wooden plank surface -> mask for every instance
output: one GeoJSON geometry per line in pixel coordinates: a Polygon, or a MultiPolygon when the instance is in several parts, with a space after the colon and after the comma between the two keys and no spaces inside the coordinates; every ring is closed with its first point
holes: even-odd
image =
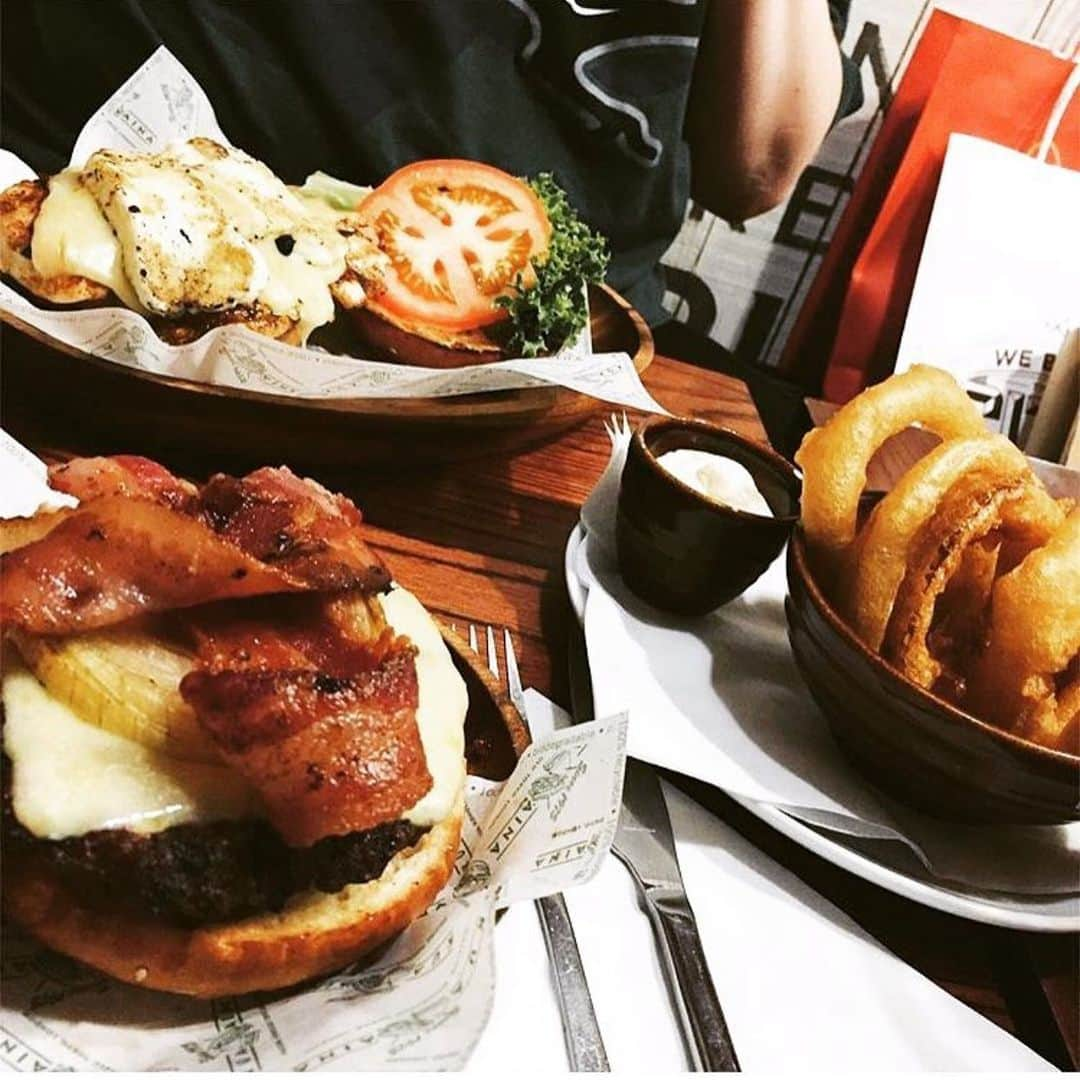
{"type": "MultiPolygon", "coordinates": [[[[401,581],[408,583],[427,604],[451,621],[509,626],[519,638],[523,679],[564,703],[567,698],[564,665],[570,614],[563,585],[562,562],[566,541],[584,501],[609,459],[609,441],[603,429],[604,411],[584,425],[551,442],[511,457],[482,458],[448,465],[362,473],[320,472],[320,478],[355,497],[372,529],[372,540],[401,581]]],[[[765,442],[764,428],[743,382],[666,360],[651,368],[646,382],[656,398],[676,412],[691,411],[765,442]]]]}

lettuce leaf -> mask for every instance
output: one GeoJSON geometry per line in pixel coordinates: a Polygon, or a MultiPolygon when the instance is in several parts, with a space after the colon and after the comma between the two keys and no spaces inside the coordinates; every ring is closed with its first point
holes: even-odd
{"type": "Polygon", "coordinates": [[[304,184],[297,190],[306,197],[320,199],[336,210],[345,211],[354,210],[360,201],[372,192],[372,187],[353,184],[336,178],[320,171],[307,176],[304,184]]]}

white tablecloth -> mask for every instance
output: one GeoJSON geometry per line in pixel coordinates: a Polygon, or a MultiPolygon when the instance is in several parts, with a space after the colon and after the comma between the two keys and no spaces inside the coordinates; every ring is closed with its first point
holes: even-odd
{"type": "MultiPolygon", "coordinates": [[[[943,991],[885,949],[832,905],[676,789],[666,788],[687,890],[696,914],[717,988],[744,1071],[1044,1071],[1052,1067],[1009,1035],[943,991]]],[[[595,881],[566,894],[613,1070],[685,1070],[687,1063],[666,993],[648,921],[638,908],[632,882],[621,864],[611,856],[595,881]]],[[[472,1071],[505,1074],[507,1070],[566,1071],[567,1064],[558,1013],[536,911],[526,903],[505,913],[496,933],[497,986],[493,1016],[469,1064],[472,1071]]]]}

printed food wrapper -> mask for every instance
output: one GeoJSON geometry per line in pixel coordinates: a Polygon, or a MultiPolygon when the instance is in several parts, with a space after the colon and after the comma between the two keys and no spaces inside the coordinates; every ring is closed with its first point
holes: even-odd
{"type": "MultiPolygon", "coordinates": [[[[0,282],[0,310],[62,342],[117,364],[164,376],[259,392],[313,399],[400,398],[439,398],[556,384],[596,398],[651,412],[665,412],[644,388],[627,353],[593,353],[588,330],[553,357],[522,358],[449,370],[389,364],[288,345],[236,326],[219,327],[187,345],[173,347],[160,340],[143,316],[122,307],[85,310],[47,311],[26,300],[8,286],[0,282]]],[[[202,136],[232,145],[219,126],[209,99],[190,73],[165,47],[160,47],[88,121],[75,143],[70,164],[79,165],[100,148],[156,153],[172,141],[202,136]]],[[[0,189],[36,175],[33,169],[9,151],[0,151],[0,189]]]]}
{"type": "MultiPolygon", "coordinates": [[[[618,822],[626,741],[626,717],[621,715],[553,732],[529,747],[506,783],[469,778],[461,847],[453,876],[432,907],[375,960],[363,961],[297,989],[201,1001],[123,984],[49,950],[5,923],[0,958],[0,1068],[22,1071],[67,1070],[301,1071],[324,1069],[425,1071],[462,1068],[490,1017],[496,981],[493,934],[496,911],[512,903],[549,895],[591,880],[608,851],[618,822]]],[[[28,451],[0,431],[0,471],[21,481],[0,490],[0,518],[29,513],[55,498],[28,451]]]]}

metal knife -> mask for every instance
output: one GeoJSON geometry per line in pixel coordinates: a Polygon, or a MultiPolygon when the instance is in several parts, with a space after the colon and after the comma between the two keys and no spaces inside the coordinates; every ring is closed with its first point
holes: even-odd
{"type": "MultiPolygon", "coordinates": [[[[634,879],[641,904],[651,922],[668,985],[692,1065],[696,1071],[740,1072],[738,1061],[708,967],[695,920],[682,881],[669,815],[659,779],[653,767],[628,757],[621,814],[613,847],[614,854],[625,864],[634,879]]],[[[593,718],[593,702],[584,635],[572,629],[569,650],[570,691],[575,722],[584,722],[593,718]]]]}

